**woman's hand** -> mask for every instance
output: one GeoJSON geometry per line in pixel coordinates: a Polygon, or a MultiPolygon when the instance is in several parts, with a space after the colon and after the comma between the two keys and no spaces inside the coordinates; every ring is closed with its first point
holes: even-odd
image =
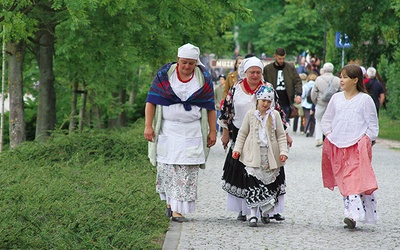
{"type": "Polygon", "coordinates": [[[146,126],[144,132],[144,137],[147,141],[152,142],[153,142],[155,136],[153,127],[151,126],[146,126]]]}
{"type": "Polygon", "coordinates": [[[236,151],[235,150],[232,154],[232,158],[234,159],[238,159],[240,157],[240,153],[236,151]]]}
{"type": "Polygon", "coordinates": [[[292,147],[293,140],[290,136],[289,133],[286,133],[286,136],[287,142],[290,148],[291,147],[292,147]]]}
{"type": "Polygon", "coordinates": [[[280,155],[280,161],[283,162],[287,162],[285,161],[289,158],[285,155],[280,155]]]}
{"type": "Polygon", "coordinates": [[[216,130],[210,130],[208,135],[207,138],[207,147],[209,148],[215,145],[216,141],[216,132],[217,134],[216,130]]]}
{"type": "Polygon", "coordinates": [[[228,130],[224,128],[223,131],[223,133],[221,139],[222,144],[224,149],[226,149],[228,147],[229,139],[230,139],[229,136],[229,132],[228,130]]]}

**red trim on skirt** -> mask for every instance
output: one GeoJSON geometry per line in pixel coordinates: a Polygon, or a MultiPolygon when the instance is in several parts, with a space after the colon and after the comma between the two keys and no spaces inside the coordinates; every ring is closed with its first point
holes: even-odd
{"type": "Polygon", "coordinates": [[[332,144],[327,138],[324,140],[322,158],[322,170],[323,186],[332,190],[333,190],[336,185],[339,189],[341,194],[344,196],[355,194],[364,194],[369,195],[378,189],[376,178],[372,166],[372,149],[371,142],[368,136],[363,136],[356,144],[347,148],[339,148],[332,144]]]}

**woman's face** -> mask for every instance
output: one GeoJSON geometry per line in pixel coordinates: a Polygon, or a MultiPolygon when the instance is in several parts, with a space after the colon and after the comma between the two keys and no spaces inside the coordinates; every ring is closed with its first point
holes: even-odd
{"type": "Polygon", "coordinates": [[[260,112],[264,112],[268,110],[270,107],[272,102],[269,100],[260,99],[258,100],[257,101],[257,108],[260,112]]]}
{"type": "Polygon", "coordinates": [[[261,68],[260,68],[256,66],[251,66],[253,67],[248,68],[246,72],[246,77],[249,84],[257,85],[261,80],[262,78],[262,72],[261,68]]]}
{"type": "Polygon", "coordinates": [[[180,58],[178,60],[178,69],[180,74],[185,76],[189,76],[193,73],[197,63],[197,60],[194,59],[180,58]]]}
{"type": "Polygon", "coordinates": [[[238,69],[240,65],[241,64],[243,59],[238,59],[236,65],[237,70],[238,69]]]}
{"type": "Polygon", "coordinates": [[[342,90],[345,91],[351,91],[357,88],[356,85],[357,87],[358,78],[353,78],[353,79],[348,76],[345,70],[343,70],[340,76],[340,85],[342,90]]]}

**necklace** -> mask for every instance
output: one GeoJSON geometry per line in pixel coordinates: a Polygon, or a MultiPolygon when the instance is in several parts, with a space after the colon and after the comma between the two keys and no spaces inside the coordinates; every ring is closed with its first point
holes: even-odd
{"type": "Polygon", "coordinates": [[[186,80],[182,80],[179,73],[178,67],[177,65],[176,69],[178,80],[182,82],[182,83],[186,83],[190,81],[194,76],[194,71],[192,74],[190,78],[186,80]]]}
{"type": "Polygon", "coordinates": [[[262,83],[261,80],[258,84],[253,90],[251,89],[247,81],[247,79],[246,77],[243,81],[243,85],[246,91],[247,92],[252,95],[255,94],[256,91],[262,83]]]}

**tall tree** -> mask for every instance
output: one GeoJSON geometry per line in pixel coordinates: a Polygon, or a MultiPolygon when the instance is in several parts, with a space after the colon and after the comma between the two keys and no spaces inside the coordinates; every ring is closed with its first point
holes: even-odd
{"type": "Polygon", "coordinates": [[[278,13],[272,16],[271,19],[263,23],[260,29],[260,33],[258,41],[255,44],[264,49],[269,54],[273,54],[277,47],[284,47],[287,51],[289,55],[297,55],[308,50],[312,54],[322,55],[323,49],[323,39],[324,35],[323,22],[323,18],[319,12],[314,9],[309,8],[305,5],[300,8],[294,4],[286,4],[283,9],[283,13],[278,13]]]}
{"type": "Polygon", "coordinates": [[[15,148],[19,144],[25,141],[26,137],[25,130],[24,109],[22,76],[23,74],[23,70],[25,43],[21,41],[18,43],[10,42],[8,48],[10,69],[9,70],[9,89],[10,111],[9,123],[10,145],[11,148],[15,148]]]}

